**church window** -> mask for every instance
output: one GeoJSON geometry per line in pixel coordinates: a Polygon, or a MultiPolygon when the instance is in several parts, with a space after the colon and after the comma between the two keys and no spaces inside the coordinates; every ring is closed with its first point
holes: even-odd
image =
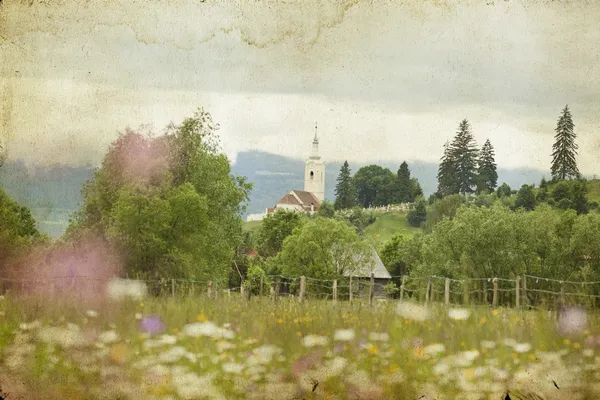
{"type": "Polygon", "coordinates": [[[310,173],[310,177],[312,180],[314,176],[314,172],[312,170],[310,173]]]}

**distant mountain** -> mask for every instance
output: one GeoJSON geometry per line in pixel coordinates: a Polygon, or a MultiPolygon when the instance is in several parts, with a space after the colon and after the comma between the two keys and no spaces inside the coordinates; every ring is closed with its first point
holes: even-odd
{"type": "MultiPolygon", "coordinates": [[[[237,175],[246,176],[250,182],[254,182],[247,213],[263,213],[267,207],[273,207],[282,196],[291,190],[304,188],[304,161],[296,159],[259,151],[249,151],[238,154],[236,163],[232,168],[232,172],[237,175]]],[[[505,182],[514,189],[518,189],[524,184],[538,184],[543,176],[550,177],[549,172],[527,168],[518,168],[512,169],[498,168],[499,185],[505,182]]],[[[437,177],[438,164],[418,161],[408,162],[412,177],[417,177],[427,197],[437,190],[437,177]]],[[[334,191],[337,177],[344,160],[329,162],[325,159],[326,164],[325,185],[325,199],[333,202],[335,198],[334,191]]],[[[377,164],[396,172],[403,160],[395,162],[374,162],[356,163],[349,161],[353,175],[360,167],[372,164],[377,164]]]]}

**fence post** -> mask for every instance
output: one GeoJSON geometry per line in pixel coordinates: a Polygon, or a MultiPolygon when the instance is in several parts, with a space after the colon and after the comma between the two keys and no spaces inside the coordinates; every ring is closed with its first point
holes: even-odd
{"type": "Polygon", "coordinates": [[[337,302],[337,280],[334,280],[333,283],[333,302],[335,306],[337,302]]]}
{"type": "Polygon", "coordinates": [[[209,281],[208,284],[208,297],[209,299],[212,298],[212,281],[209,281]]]}
{"type": "Polygon", "coordinates": [[[247,298],[250,302],[251,299],[252,291],[252,279],[250,279],[248,280],[249,284],[247,296],[247,298]]]}
{"type": "Polygon", "coordinates": [[[482,304],[486,305],[488,304],[487,293],[487,280],[483,279],[485,280],[480,281],[482,282],[482,304]]]}
{"type": "Polygon", "coordinates": [[[523,278],[523,286],[522,284],[523,290],[523,304],[525,308],[527,308],[528,300],[527,294],[527,290],[526,277],[524,273],[523,278]]]}
{"type": "Polygon", "coordinates": [[[430,299],[431,283],[431,276],[429,276],[428,279],[426,291],[425,296],[425,303],[428,304],[429,304],[430,299]]]}
{"type": "Polygon", "coordinates": [[[402,277],[402,281],[400,291],[400,300],[402,303],[403,299],[404,293],[405,282],[406,278],[404,274],[402,277]]]}
{"type": "Polygon", "coordinates": [[[305,276],[301,276],[300,281],[300,285],[299,302],[302,303],[303,303],[305,295],[305,290],[306,280],[305,276]]]}
{"type": "Polygon", "coordinates": [[[227,289],[228,299],[230,299],[231,295],[231,289],[229,288],[227,289]]]}
{"type": "Polygon", "coordinates": [[[274,295],[274,301],[277,302],[278,300],[279,295],[280,291],[280,277],[277,277],[275,290],[274,295]]]}
{"type": "Polygon", "coordinates": [[[172,297],[176,296],[175,295],[175,279],[171,279],[171,287],[172,297]]]}
{"type": "Polygon", "coordinates": [[[260,296],[262,299],[263,295],[263,289],[264,281],[264,277],[262,274],[260,277],[260,296]]]}
{"type": "Polygon", "coordinates": [[[353,295],[352,284],[352,276],[350,276],[349,279],[349,303],[352,304],[353,295]]]}
{"type": "Polygon", "coordinates": [[[370,279],[369,298],[369,303],[371,307],[373,306],[374,290],[374,274],[372,271],[370,279]]]}
{"type": "Polygon", "coordinates": [[[497,307],[498,303],[498,280],[497,278],[493,278],[493,306],[496,307],[497,307]]]}
{"type": "Polygon", "coordinates": [[[564,282],[562,281],[560,281],[560,291],[561,305],[563,305],[565,304],[564,295],[564,282]]]}
{"type": "Polygon", "coordinates": [[[463,302],[465,306],[467,306],[469,302],[469,280],[462,280],[463,286],[463,302]]]}
{"type": "Polygon", "coordinates": [[[243,282],[242,283],[240,287],[240,295],[243,299],[245,296],[245,292],[243,282]]]}
{"type": "Polygon", "coordinates": [[[445,305],[448,306],[449,304],[449,300],[450,294],[449,290],[450,282],[449,278],[446,278],[445,281],[444,298],[445,296],[445,305]]]}
{"type": "Polygon", "coordinates": [[[520,308],[520,276],[517,276],[515,281],[516,289],[516,308],[520,308]]]}

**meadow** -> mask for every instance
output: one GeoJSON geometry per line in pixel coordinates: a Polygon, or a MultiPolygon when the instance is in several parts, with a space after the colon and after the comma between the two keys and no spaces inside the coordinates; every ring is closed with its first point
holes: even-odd
{"type": "Polygon", "coordinates": [[[599,317],[596,313],[576,314],[557,320],[555,313],[488,307],[451,308],[435,303],[428,307],[409,301],[377,301],[373,308],[358,300],[353,303],[309,300],[301,304],[294,298],[253,297],[249,300],[233,294],[215,299],[204,296],[166,297],[130,297],[86,303],[67,299],[50,301],[30,296],[23,299],[8,295],[0,299],[0,388],[5,399],[264,399],[504,399],[507,393],[513,399],[600,399],[600,352],[596,349],[599,317]]]}

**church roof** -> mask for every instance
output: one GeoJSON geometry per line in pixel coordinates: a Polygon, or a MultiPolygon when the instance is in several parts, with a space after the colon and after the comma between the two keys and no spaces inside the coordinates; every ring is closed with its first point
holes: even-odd
{"type": "Polygon", "coordinates": [[[276,204],[284,204],[299,205],[304,209],[310,211],[311,207],[311,204],[314,205],[314,210],[317,212],[320,206],[320,202],[316,196],[311,192],[296,190],[292,190],[281,198],[276,204]]]}
{"type": "MultiPolygon", "coordinates": [[[[362,278],[370,278],[372,271],[375,279],[391,279],[391,276],[387,270],[374,247],[371,246],[371,259],[373,262],[371,270],[369,263],[365,263],[368,265],[361,264],[357,266],[354,270],[347,270],[344,272],[344,276],[350,276],[362,278]]],[[[362,252],[361,254],[357,254],[353,257],[357,262],[365,256],[362,252]]]]}

